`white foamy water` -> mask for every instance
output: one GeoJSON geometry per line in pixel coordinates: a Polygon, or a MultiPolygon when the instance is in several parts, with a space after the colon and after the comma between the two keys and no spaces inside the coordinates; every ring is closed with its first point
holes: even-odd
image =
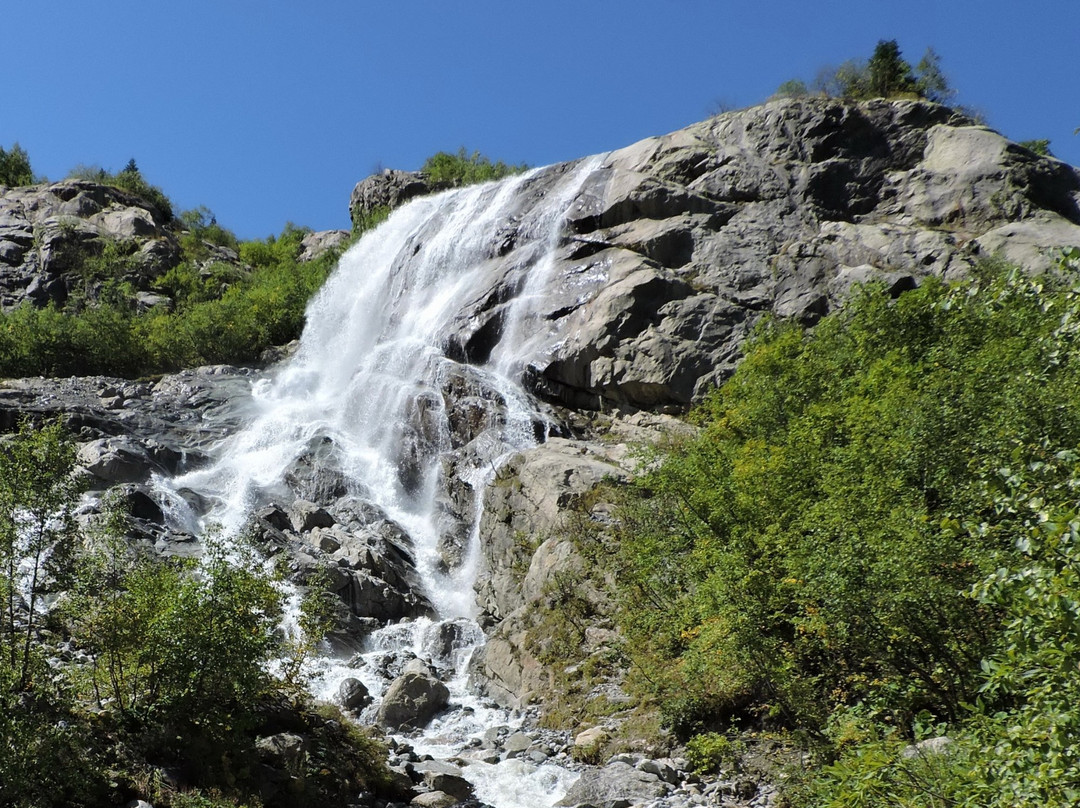
{"type": "MultiPolygon", "coordinates": [[[[538,322],[537,302],[542,300],[556,269],[554,254],[568,208],[599,161],[595,159],[566,172],[530,207],[520,204],[537,172],[413,201],[392,214],[388,221],[354,245],[308,308],[307,324],[295,355],[253,388],[253,415],[248,426],[219,446],[215,464],[163,484],[169,502],[181,503],[175,492],[188,488],[213,505],[203,521],[220,524],[226,534],[239,530],[259,505],[292,498],[285,480],[290,468],[315,445],[331,445],[333,462],[359,493],[409,533],[422,583],[441,620],[475,617],[474,583],[480,556],[477,519],[469,527],[460,565],[448,571],[441,555],[437,502],[447,494],[443,460],[453,448],[444,390],[461,366],[447,355],[447,336],[469,330],[469,314],[499,286],[501,323],[481,365],[468,371],[501,405],[501,423],[456,462],[456,472],[474,490],[473,515],[481,513],[483,491],[506,456],[534,444],[541,415],[520,382],[522,368],[544,345],[548,327],[538,322]],[[493,233],[512,232],[516,263],[503,277],[492,253],[493,233]]],[[[450,758],[479,738],[488,727],[512,724],[511,715],[484,705],[468,691],[467,660],[484,637],[473,623],[454,659],[443,660],[454,707],[410,743],[421,753],[450,758]]],[[[506,761],[498,764],[475,763],[465,768],[481,799],[499,808],[548,806],[560,798],[574,775],[555,766],[506,761]]],[[[379,630],[368,641],[367,659],[396,650],[430,657],[423,634],[432,624],[416,621],[379,630]]],[[[359,677],[378,698],[387,684],[368,664],[348,669],[324,659],[319,695],[330,697],[345,676],[359,677]]],[[[173,514],[190,526],[196,521],[180,507],[173,514]]]]}

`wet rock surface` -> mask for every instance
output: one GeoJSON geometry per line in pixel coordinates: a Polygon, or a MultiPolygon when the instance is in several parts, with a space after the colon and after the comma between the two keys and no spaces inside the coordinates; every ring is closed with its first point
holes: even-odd
{"type": "Polygon", "coordinates": [[[415,658],[406,665],[401,675],[394,679],[383,698],[376,716],[377,723],[391,730],[418,729],[426,725],[431,718],[448,703],[449,691],[425,662],[415,658]]]}

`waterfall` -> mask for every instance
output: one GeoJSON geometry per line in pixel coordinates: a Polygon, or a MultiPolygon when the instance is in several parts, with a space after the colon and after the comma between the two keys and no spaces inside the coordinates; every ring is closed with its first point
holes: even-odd
{"type": "MultiPolygon", "coordinates": [[[[308,306],[306,327],[295,355],[254,385],[250,424],[220,446],[215,463],[165,484],[173,491],[189,489],[211,505],[204,520],[220,524],[226,534],[239,530],[258,506],[292,497],[285,479],[295,463],[316,445],[332,447],[323,459],[340,471],[356,494],[379,509],[408,533],[422,585],[440,621],[474,617],[482,494],[503,459],[543,438],[545,419],[521,383],[522,369],[542,350],[549,335],[536,305],[557,275],[556,254],[568,210],[601,160],[595,158],[567,167],[539,169],[498,182],[417,199],[395,211],[383,225],[363,237],[344,254],[335,272],[308,306]],[[470,386],[491,410],[479,435],[455,439],[446,390],[454,384],[470,386]],[[457,563],[446,563],[446,502],[452,478],[472,492],[457,563]]],[[[453,701],[467,707],[460,722],[452,716],[437,721],[435,751],[450,738],[483,731],[485,723],[509,720],[468,695],[465,672],[471,645],[466,645],[451,663],[453,701]]],[[[368,653],[385,653],[388,647],[421,651],[429,621],[418,620],[406,626],[390,626],[369,639],[368,653]]],[[[520,804],[487,765],[477,776],[478,796],[501,808],[520,804]]],[[[547,789],[554,802],[570,774],[543,770],[528,804],[539,805],[537,789],[547,789]]],[[[385,686],[360,674],[376,696],[385,686]]],[[[333,677],[325,678],[324,696],[337,687],[333,677]]],[[[482,633],[472,624],[471,643],[482,641],[482,633]]],[[[516,769],[517,789],[527,779],[516,769]]]]}

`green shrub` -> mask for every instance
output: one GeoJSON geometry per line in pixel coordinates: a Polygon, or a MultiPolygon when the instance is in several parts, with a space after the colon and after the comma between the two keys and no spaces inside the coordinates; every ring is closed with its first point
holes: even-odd
{"type": "Polygon", "coordinates": [[[673,726],[687,734],[739,715],[821,736],[834,709],[863,702],[876,718],[903,725],[921,711],[956,719],[977,693],[980,660],[995,639],[995,611],[965,595],[973,584],[1014,554],[1011,538],[942,527],[982,516],[987,509],[982,482],[1020,447],[1049,439],[1062,446],[1080,442],[1080,365],[1071,349],[1071,318],[1080,318],[1080,294],[1012,271],[988,269],[977,282],[951,288],[933,280],[893,301],[878,287],[865,288],[843,311],[826,318],[812,331],[777,323],[763,330],[732,378],[697,411],[701,435],[665,451],[626,494],[613,559],[620,597],[620,621],[630,652],[673,726]]]}
{"type": "Polygon", "coordinates": [[[167,222],[173,219],[173,210],[171,201],[158,186],[151,185],[143,177],[136,164],[132,158],[121,172],[112,173],[99,166],[79,164],[68,173],[68,179],[81,179],[115,187],[141,198],[157,211],[162,219],[167,222]]]}
{"type": "Polygon", "coordinates": [[[388,205],[376,206],[366,211],[358,211],[357,209],[353,224],[353,231],[358,235],[373,229],[386,220],[389,216],[391,210],[388,205]]]}
{"type": "Polygon", "coordinates": [[[231,263],[180,262],[154,282],[154,287],[174,299],[173,311],[158,308],[139,315],[133,310],[133,288],[127,279],[137,270],[129,242],[107,242],[99,255],[82,256],[83,293],[73,295],[66,308],[23,306],[0,316],[0,376],[97,374],[135,376],[212,363],[246,363],[258,361],[265,349],[297,339],[302,329],[306,304],[335,266],[339,252],[334,250],[302,264],[296,260],[306,230],[289,225],[279,237],[239,244],[240,257],[253,268],[248,272],[231,263]]]}
{"type": "Polygon", "coordinates": [[[697,735],[690,739],[686,745],[686,756],[693,770],[700,774],[710,774],[718,772],[723,769],[737,766],[740,755],[740,744],[719,733],[711,732],[697,735]]]}
{"type": "Polygon", "coordinates": [[[962,805],[983,808],[1062,808],[1080,803],[1080,751],[1075,742],[1080,725],[1074,706],[1080,698],[1080,540],[1080,516],[1076,507],[1080,485],[1080,454],[1071,450],[1049,453],[1044,445],[1017,453],[1016,461],[1029,454],[1034,459],[1004,468],[987,481],[986,521],[972,522],[962,528],[981,536],[1000,532],[1014,539],[1020,553],[1010,563],[988,574],[972,588],[972,597],[1002,616],[1001,629],[989,655],[981,663],[982,685],[978,699],[952,727],[916,722],[910,733],[870,720],[864,709],[834,717],[830,733],[839,751],[838,759],[818,772],[806,802],[828,808],[855,805],[893,806],[962,805]],[[947,734],[950,741],[937,752],[911,746],[911,742],[947,734]]]}
{"type": "Polygon", "coordinates": [[[210,252],[207,245],[227,248],[235,251],[239,249],[239,242],[235,234],[218,224],[213,212],[204,206],[181,212],[178,218],[185,231],[181,239],[181,244],[186,260],[203,260],[209,256],[210,252]]]}
{"type": "Polygon", "coordinates": [[[514,174],[523,172],[528,168],[525,164],[509,165],[501,161],[494,162],[476,150],[470,156],[462,146],[457,153],[439,152],[427,159],[420,170],[433,182],[453,186],[460,186],[496,180],[514,174]]]}

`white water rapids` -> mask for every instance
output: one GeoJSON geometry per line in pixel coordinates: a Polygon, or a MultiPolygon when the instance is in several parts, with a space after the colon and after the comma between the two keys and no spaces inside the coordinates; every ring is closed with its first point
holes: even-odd
{"type": "MultiPolygon", "coordinates": [[[[163,484],[173,490],[190,489],[212,505],[203,522],[219,523],[227,534],[240,529],[259,505],[289,495],[283,479],[292,465],[319,442],[332,444],[335,463],[355,488],[410,534],[422,584],[441,621],[475,618],[475,581],[479,557],[478,517],[484,488],[506,456],[535,444],[540,415],[519,380],[524,364],[544,347],[547,331],[535,305],[556,272],[555,251],[568,209],[599,162],[595,158],[561,174],[534,204],[522,206],[519,194],[528,191],[538,172],[412,201],[393,213],[388,221],[353,245],[307,310],[307,324],[295,355],[255,385],[249,426],[222,443],[212,465],[163,484]],[[507,230],[514,233],[516,264],[503,280],[501,327],[482,364],[468,371],[500,400],[502,421],[481,447],[456,459],[455,470],[476,494],[461,563],[448,571],[440,553],[439,501],[446,491],[444,458],[452,446],[444,393],[447,381],[461,366],[447,356],[446,336],[461,328],[462,316],[492,293],[493,234],[507,230]],[[414,473],[403,475],[404,446],[416,446],[418,402],[422,402],[423,436],[414,473]]],[[[491,727],[515,723],[512,715],[485,704],[468,692],[466,669],[469,658],[484,636],[475,623],[467,623],[470,641],[452,652],[451,709],[435,720],[421,736],[407,739],[418,753],[451,758],[491,727]]],[[[549,806],[562,797],[575,775],[554,765],[510,760],[496,764],[476,763],[464,767],[479,799],[498,808],[549,806]]],[[[434,622],[423,619],[385,627],[368,637],[365,658],[400,649],[430,658],[434,622]]],[[[317,695],[328,699],[346,675],[361,679],[378,700],[387,683],[364,666],[346,668],[326,659],[317,695]]]]}

